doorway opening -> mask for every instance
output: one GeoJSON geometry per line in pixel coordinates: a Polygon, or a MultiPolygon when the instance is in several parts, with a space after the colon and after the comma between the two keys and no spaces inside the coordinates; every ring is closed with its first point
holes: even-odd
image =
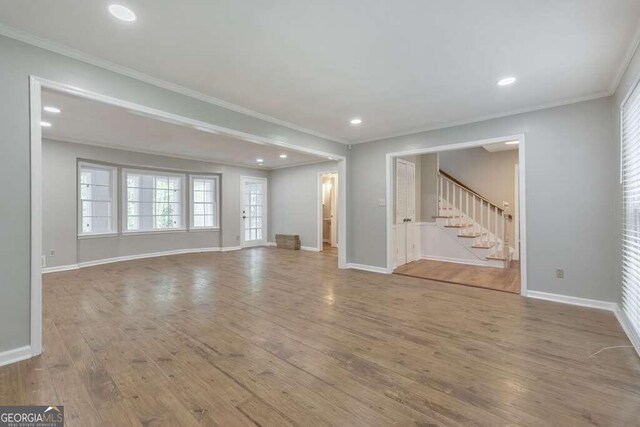
{"type": "Polygon", "coordinates": [[[526,295],[524,207],[524,137],[520,135],[426,149],[403,153],[394,153],[387,156],[388,271],[398,274],[463,285],[485,288],[526,295]]]}
{"type": "Polygon", "coordinates": [[[338,212],[339,208],[338,199],[338,190],[339,186],[338,173],[334,171],[322,172],[318,174],[319,192],[318,232],[318,250],[326,253],[337,254],[339,245],[339,235],[338,212]]]}

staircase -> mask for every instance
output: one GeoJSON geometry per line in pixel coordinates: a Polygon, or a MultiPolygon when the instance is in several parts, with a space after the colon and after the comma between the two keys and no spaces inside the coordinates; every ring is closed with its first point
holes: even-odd
{"type": "Polygon", "coordinates": [[[493,267],[508,268],[514,251],[509,245],[507,221],[511,221],[511,216],[508,211],[509,205],[505,202],[503,207],[499,207],[443,171],[438,172],[438,215],[434,217],[437,225],[475,256],[480,264],[493,267]]]}

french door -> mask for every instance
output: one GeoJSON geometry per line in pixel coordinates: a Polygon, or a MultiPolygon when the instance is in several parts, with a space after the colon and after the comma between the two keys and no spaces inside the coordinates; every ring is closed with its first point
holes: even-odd
{"type": "Polygon", "coordinates": [[[241,234],[241,246],[246,247],[267,245],[267,178],[247,177],[243,176],[241,179],[241,190],[242,194],[241,205],[241,219],[242,223],[241,234]]]}
{"type": "Polygon", "coordinates": [[[395,225],[396,231],[395,235],[396,243],[396,266],[400,266],[417,259],[415,239],[415,164],[400,159],[396,159],[395,188],[395,225]]]}

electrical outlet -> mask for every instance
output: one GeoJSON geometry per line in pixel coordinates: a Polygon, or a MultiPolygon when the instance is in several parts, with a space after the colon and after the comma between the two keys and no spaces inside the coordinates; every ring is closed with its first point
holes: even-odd
{"type": "Polygon", "coordinates": [[[236,241],[239,241],[240,240],[240,236],[238,234],[236,237],[236,241]]]}
{"type": "Polygon", "coordinates": [[[556,278],[563,279],[564,279],[564,269],[558,268],[556,270],[556,278]]]}
{"type": "Polygon", "coordinates": [[[56,256],[55,255],[55,250],[53,249],[52,248],[49,252],[49,256],[52,257],[56,256]]]}

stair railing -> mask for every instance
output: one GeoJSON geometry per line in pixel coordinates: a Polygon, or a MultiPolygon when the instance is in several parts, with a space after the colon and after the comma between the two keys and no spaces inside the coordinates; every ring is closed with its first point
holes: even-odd
{"type": "Polygon", "coordinates": [[[493,248],[493,252],[489,257],[494,259],[504,260],[506,268],[510,260],[510,252],[507,235],[508,228],[507,223],[510,217],[508,210],[508,203],[505,202],[503,207],[498,206],[445,173],[441,171],[437,175],[438,181],[437,185],[438,195],[438,216],[447,218],[447,226],[455,226],[461,229],[460,235],[477,238],[475,247],[493,248]]]}

